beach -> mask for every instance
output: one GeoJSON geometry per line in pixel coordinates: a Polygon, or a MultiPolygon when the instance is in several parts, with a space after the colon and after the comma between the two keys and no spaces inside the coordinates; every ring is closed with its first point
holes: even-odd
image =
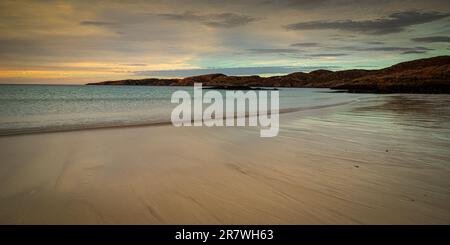
{"type": "Polygon", "coordinates": [[[280,134],[272,138],[260,138],[258,127],[175,127],[168,125],[124,127],[17,135],[0,137],[0,224],[450,224],[450,137],[448,95],[377,95],[366,101],[360,101],[323,108],[280,114],[280,134]]]}

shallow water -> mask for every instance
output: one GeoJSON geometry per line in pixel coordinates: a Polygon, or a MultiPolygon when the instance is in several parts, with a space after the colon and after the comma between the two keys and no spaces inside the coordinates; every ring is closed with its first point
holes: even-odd
{"type": "MultiPolygon", "coordinates": [[[[170,116],[172,109],[177,105],[170,102],[172,93],[178,90],[185,90],[193,95],[193,87],[119,86],[62,86],[40,85],[1,85],[0,90],[0,134],[11,134],[32,131],[49,131],[69,129],[89,128],[103,126],[120,126],[138,124],[148,124],[166,122],[170,122],[170,116]]],[[[294,89],[280,89],[280,108],[305,108],[324,105],[333,105],[339,103],[351,101],[362,96],[336,93],[329,93],[329,89],[294,89]]],[[[204,93],[209,91],[204,89],[204,93]]],[[[220,92],[224,94],[225,90],[220,92]]]]}

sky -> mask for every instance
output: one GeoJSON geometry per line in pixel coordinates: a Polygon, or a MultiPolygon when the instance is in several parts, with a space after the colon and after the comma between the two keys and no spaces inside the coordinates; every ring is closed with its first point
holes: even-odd
{"type": "Polygon", "coordinates": [[[255,75],[268,76],[320,69],[336,70],[353,69],[375,69],[382,68],[404,61],[441,55],[450,55],[450,0],[399,0],[395,1],[349,0],[240,0],[120,1],[86,1],[82,0],[70,1],[15,1],[1,0],[0,5],[0,83],[10,83],[79,84],[109,80],[134,79],[149,77],[182,77],[212,73],[223,73],[229,75],[255,75]]]}

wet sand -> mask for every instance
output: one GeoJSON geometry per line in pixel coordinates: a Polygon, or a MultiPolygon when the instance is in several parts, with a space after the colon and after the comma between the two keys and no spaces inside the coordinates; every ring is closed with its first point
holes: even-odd
{"type": "Polygon", "coordinates": [[[259,128],[238,127],[186,127],[176,128],[169,125],[142,127],[116,128],[0,137],[0,224],[450,224],[450,135],[446,128],[418,128],[400,123],[407,121],[404,114],[383,111],[385,118],[378,118],[376,109],[358,108],[371,114],[360,113],[353,104],[280,115],[281,131],[276,138],[259,138],[259,128]]]}

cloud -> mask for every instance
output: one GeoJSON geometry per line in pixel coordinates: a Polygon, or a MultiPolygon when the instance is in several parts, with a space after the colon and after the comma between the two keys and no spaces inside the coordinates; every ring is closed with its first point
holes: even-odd
{"type": "Polygon", "coordinates": [[[319,8],[335,8],[338,6],[351,6],[358,5],[373,6],[383,4],[389,1],[387,0],[380,0],[376,1],[370,0],[265,0],[261,2],[261,5],[270,5],[270,7],[277,7],[286,8],[293,9],[291,8],[302,9],[313,10],[319,8]]]}
{"type": "Polygon", "coordinates": [[[313,57],[337,57],[346,56],[350,54],[340,53],[324,53],[320,54],[311,54],[306,56],[313,57]]]}
{"type": "Polygon", "coordinates": [[[280,48],[266,49],[263,48],[259,49],[248,49],[246,50],[254,53],[263,54],[275,54],[292,53],[296,53],[301,52],[297,49],[285,48],[280,48]]]}
{"type": "Polygon", "coordinates": [[[366,42],[366,44],[375,45],[381,45],[386,44],[384,42],[376,41],[370,41],[366,42]]]}
{"type": "Polygon", "coordinates": [[[121,65],[127,66],[138,67],[143,66],[147,66],[147,64],[135,63],[131,63],[133,64],[123,64],[121,65]]]}
{"type": "Polygon", "coordinates": [[[361,68],[376,68],[379,66],[369,65],[357,65],[354,67],[361,68]]]}
{"type": "Polygon", "coordinates": [[[197,22],[207,26],[221,28],[230,28],[245,25],[258,19],[250,16],[233,13],[224,13],[203,15],[199,15],[194,13],[195,12],[187,11],[180,14],[169,13],[163,14],[159,14],[159,16],[163,17],[170,20],[178,21],[197,22]]]}
{"type": "Polygon", "coordinates": [[[426,53],[426,51],[414,50],[409,50],[411,51],[405,51],[401,53],[403,54],[421,54],[426,53]]]}
{"type": "Polygon", "coordinates": [[[411,39],[412,41],[417,42],[431,43],[438,42],[450,42],[450,37],[448,36],[429,36],[431,37],[414,38],[411,39]]]}
{"type": "Polygon", "coordinates": [[[356,32],[374,35],[394,33],[402,32],[408,27],[415,25],[427,23],[448,17],[450,13],[430,12],[423,13],[412,11],[406,11],[404,12],[400,12],[394,13],[386,17],[378,19],[358,21],[354,20],[342,20],[330,21],[324,20],[304,22],[300,22],[287,25],[285,28],[289,30],[317,30],[332,29],[356,32]]]}
{"type": "Polygon", "coordinates": [[[295,47],[316,47],[320,44],[319,43],[313,42],[306,42],[304,43],[295,43],[290,45],[290,46],[295,47]]]}
{"type": "Polygon", "coordinates": [[[414,47],[404,47],[390,46],[370,47],[357,47],[350,46],[346,47],[343,47],[339,48],[340,50],[355,51],[368,51],[389,52],[397,52],[403,54],[418,54],[427,53],[425,52],[430,51],[435,50],[425,47],[420,47],[422,46],[414,47]]]}
{"type": "MultiPolygon", "coordinates": [[[[86,1],[69,0],[65,1],[0,1],[1,36],[0,41],[0,67],[22,72],[19,76],[28,77],[42,76],[27,72],[40,68],[62,77],[61,81],[79,83],[76,78],[106,79],[116,79],[135,78],[134,71],[180,69],[206,67],[233,67],[292,66],[308,65],[315,66],[340,65],[343,69],[352,68],[356,65],[374,65],[378,67],[404,60],[406,56],[422,57],[449,53],[447,42],[414,41],[410,39],[434,36],[449,36],[448,17],[423,25],[413,25],[403,17],[390,14],[417,11],[412,19],[424,22],[424,12],[436,19],[450,12],[449,0],[426,0],[377,1],[369,0],[272,0],[262,5],[262,0],[239,1],[235,0],[140,1],[136,3],[117,0],[97,4],[86,1]],[[317,21],[334,23],[340,20],[355,23],[357,31],[352,32],[340,26],[336,29],[300,32],[286,30],[282,26],[293,23],[317,21]],[[391,22],[400,23],[393,26],[405,30],[399,35],[364,35],[386,28],[393,30],[391,22]],[[67,68],[74,63],[93,64],[81,67],[67,68]],[[435,51],[423,50],[415,46],[422,46],[435,49],[435,51]],[[364,21],[371,23],[368,28],[363,28],[364,21]],[[419,52],[424,54],[402,54],[419,52]],[[379,45],[376,41],[386,42],[379,45]]],[[[237,68],[229,72],[245,73],[237,68]]],[[[46,82],[47,75],[43,75],[40,82],[46,82]]],[[[257,70],[247,74],[260,74],[257,70]]],[[[281,67],[272,71],[284,71],[281,67]]],[[[4,71],[0,76],[7,76],[4,71]]]]}
{"type": "Polygon", "coordinates": [[[301,71],[309,71],[319,69],[328,69],[341,68],[337,66],[312,66],[308,67],[288,66],[272,66],[268,67],[246,67],[224,68],[210,68],[190,69],[168,70],[158,70],[138,71],[133,74],[143,76],[171,77],[183,77],[201,75],[205,74],[220,73],[228,75],[237,75],[235,76],[244,75],[267,74],[284,74],[301,71]]]}
{"type": "Polygon", "coordinates": [[[112,26],[117,24],[115,22],[103,21],[89,20],[84,21],[80,22],[80,25],[84,25],[101,26],[112,26]]]}
{"type": "Polygon", "coordinates": [[[394,47],[388,46],[384,46],[386,47],[378,47],[360,48],[356,48],[353,50],[362,51],[386,51],[390,52],[401,51],[407,52],[408,51],[429,51],[434,50],[429,48],[423,47],[398,47],[392,46],[394,47]]]}
{"type": "MultiPolygon", "coordinates": [[[[366,52],[368,51],[375,52],[394,52],[402,54],[425,53],[428,51],[432,51],[433,49],[421,46],[411,47],[385,46],[379,46],[384,44],[384,42],[374,41],[364,42],[367,44],[376,45],[378,46],[367,46],[369,47],[360,46],[324,47],[324,48],[328,50],[333,50],[337,52],[327,53],[326,51],[321,53],[305,53],[298,49],[290,48],[281,48],[263,49],[265,48],[257,49],[247,49],[247,51],[258,54],[268,54],[293,55],[299,55],[295,58],[310,58],[333,57],[339,57],[348,56],[352,53],[343,53],[338,51],[366,52]]],[[[296,47],[318,47],[319,43],[296,43],[289,45],[296,47]]]]}

